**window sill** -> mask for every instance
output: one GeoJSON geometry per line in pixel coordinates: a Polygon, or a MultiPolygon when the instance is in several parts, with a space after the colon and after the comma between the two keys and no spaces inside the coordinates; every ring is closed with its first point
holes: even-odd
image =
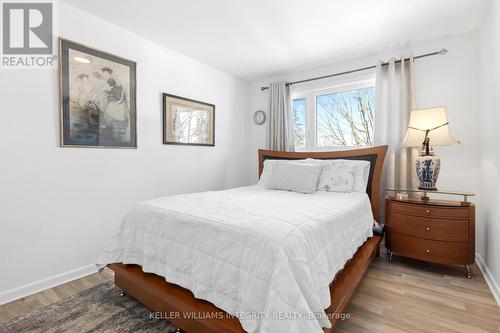
{"type": "Polygon", "coordinates": [[[342,146],[322,147],[296,147],[295,150],[297,152],[302,152],[331,151],[339,151],[346,150],[359,149],[372,147],[374,146],[368,145],[364,146],[342,146]]]}

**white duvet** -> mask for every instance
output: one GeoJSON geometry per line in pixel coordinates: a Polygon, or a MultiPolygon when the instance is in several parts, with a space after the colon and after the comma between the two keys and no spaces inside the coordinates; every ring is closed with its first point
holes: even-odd
{"type": "Polygon", "coordinates": [[[329,285],[337,273],[372,233],[372,212],[367,194],[354,192],[348,193],[316,192],[312,194],[302,194],[284,191],[267,190],[257,185],[226,190],[165,197],[140,203],[126,216],[118,230],[98,260],[98,266],[119,262],[141,265],[145,272],[151,272],[164,277],[170,282],[191,290],[196,297],[207,300],[229,313],[236,315],[247,332],[273,333],[322,333],[322,327],[332,327],[324,311],[330,304],[329,285]]]}

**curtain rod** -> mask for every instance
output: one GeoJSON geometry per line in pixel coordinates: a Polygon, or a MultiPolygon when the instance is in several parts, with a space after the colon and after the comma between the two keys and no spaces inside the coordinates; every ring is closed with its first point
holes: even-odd
{"type": "MultiPolygon", "coordinates": [[[[296,81],[290,82],[286,85],[291,85],[308,82],[327,78],[339,76],[353,73],[367,70],[374,69],[378,66],[375,65],[356,69],[337,73],[313,78],[296,81]]],[[[413,59],[418,59],[431,56],[438,55],[444,55],[449,51],[444,48],[439,51],[429,53],[420,55],[413,57],[413,59]]],[[[261,87],[261,91],[267,90],[270,88],[267,86],[261,87]]],[[[386,66],[390,63],[386,62],[381,64],[381,66],[386,66]]],[[[398,60],[394,63],[401,63],[402,60],[398,60]]],[[[403,59],[406,61],[410,60],[410,58],[403,59]]]]}

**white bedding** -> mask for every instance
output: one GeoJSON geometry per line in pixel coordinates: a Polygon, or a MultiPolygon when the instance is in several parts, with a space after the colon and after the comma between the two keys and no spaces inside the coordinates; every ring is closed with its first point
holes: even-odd
{"type": "Polygon", "coordinates": [[[165,197],[140,203],[126,216],[118,230],[98,260],[98,266],[119,262],[141,265],[145,272],[151,272],[164,277],[170,282],[191,290],[197,298],[208,300],[225,311],[238,316],[243,328],[248,332],[273,333],[322,333],[321,327],[331,326],[323,310],[330,305],[329,284],[337,273],[372,233],[372,212],[367,194],[354,192],[350,193],[316,192],[312,194],[302,194],[284,191],[267,190],[257,185],[226,190],[165,197]]]}

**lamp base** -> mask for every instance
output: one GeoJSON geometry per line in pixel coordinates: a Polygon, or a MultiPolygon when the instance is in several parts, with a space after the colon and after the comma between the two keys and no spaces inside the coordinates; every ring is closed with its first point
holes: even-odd
{"type": "Polygon", "coordinates": [[[416,163],[416,167],[417,175],[419,179],[420,183],[419,189],[422,190],[433,191],[437,190],[436,184],[439,175],[440,167],[440,158],[436,155],[430,154],[428,155],[422,155],[417,158],[416,163]]]}
{"type": "Polygon", "coordinates": [[[432,191],[436,191],[438,190],[437,187],[427,187],[419,186],[418,188],[419,190],[432,191]]]}

